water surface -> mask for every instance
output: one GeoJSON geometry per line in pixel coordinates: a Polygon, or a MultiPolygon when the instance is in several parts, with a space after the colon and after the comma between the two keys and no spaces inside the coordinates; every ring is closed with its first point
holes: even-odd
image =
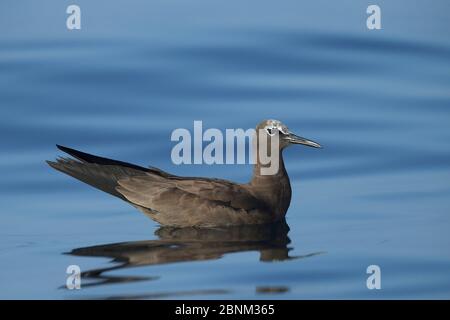
{"type": "Polygon", "coordinates": [[[365,3],[354,1],[281,1],[214,2],[206,1],[115,1],[77,1],[82,9],[82,30],[69,32],[65,28],[65,4],[50,1],[18,1],[0,4],[0,220],[0,298],[78,299],[113,298],[261,299],[340,298],[450,298],[450,141],[450,50],[448,1],[381,1],[383,30],[369,32],[365,26],[365,3]],[[176,166],[170,162],[171,132],[178,127],[191,129],[194,120],[203,120],[204,127],[225,128],[252,128],[263,118],[277,118],[288,124],[293,131],[322,143],[325,149],[291,148],[285,152],[285,162],[292,182],[293,196],[286,223],[272,228],[263,227],[209,231],[164,229],[127,204],[51,169],[43,162],[62,154],[53,146],[57,143],[100,155],[144,165],[151,165],[179,175],[220,177],[245,183],[250,177],[251,169],[248,165],[176,166]],[[66,267],[77,263],[83,271],[82,290],[64,290],[66,267]],[[368,290],[366,268],[374,263],[382,269],[382,290],[368,290]]]}

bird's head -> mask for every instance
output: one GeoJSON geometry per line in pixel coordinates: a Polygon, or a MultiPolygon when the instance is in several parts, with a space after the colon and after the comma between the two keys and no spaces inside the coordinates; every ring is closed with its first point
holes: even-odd
{"type": "Polygon", "coordinates": [[[281,150],[291,145],[298,144],[316,148],[321,148],[322,146],[316,142],[307,139],[299,136],[291,132],[286,125],[284,125],[281,121],[271,119],[265,120],[258,124],[256,128],[256,133],[258,137],[261,133],[262,134],[266,135],[269,145],[274,137],[279,137],[279,149],[281,150]]]}

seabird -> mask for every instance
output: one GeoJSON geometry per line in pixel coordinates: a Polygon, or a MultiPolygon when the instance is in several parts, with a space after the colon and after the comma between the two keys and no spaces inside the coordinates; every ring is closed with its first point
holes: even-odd
{"type": "MultiPolygon", "coordinates": [[[[46,161],[51,167],[123,200],[131,204],[162,225],[180,227],[210,227],[270,223],[283,220],[291,202],[291,190],[290,181],[284,165],[282,154],[283,150],[290,145],[299,144],[317,148],[322,147],[317,143],[294,134],[283,124],[277,120],[265,120],[256,127],[256,132],[262,132],[265,136],[269,150],[275,135],[278,139],[278,171],[274,174],[261,174],[262,170],[266,165],[261,162],[258,156],[255,164],[251,181],[245,185],[221,179],[194,177],[182,177],[170,174],[154,167],[147,168],[124,162],[100,157],[58,145],[58,148],[75,158],[59,158],[56,162],[46,161]]],[[[257,133],[256,140],[260,139],[257,133]]]]}

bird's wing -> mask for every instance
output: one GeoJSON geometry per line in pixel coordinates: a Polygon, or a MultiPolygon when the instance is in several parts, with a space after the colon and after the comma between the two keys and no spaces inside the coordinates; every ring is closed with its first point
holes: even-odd
{"type": "Polygon", "coordinates": [[[55,169],[71,176],[96,188],[125,200],[127,200],[116,190],[117,184],[117,180],[121,177],[123,177],[146,174],[140,170],[130,167],[115,165],[102,165],[95,163],[82,162],[68,158],[60,158],[55,161],[47,161],[48,164],[55,169]]]}
{"type": "Polygon", "coordinates": [[[225,180],[194,178],[167,178],[152,174],[119,179],[117,189],[128,201],[139,206],[153,210],[155,214],[154,219],[167,225],[195,225],[196,221],[202,224],[213,224],[225,219],[238,223],[246,213],[259,212],[268,209],[244,187],[225,180]]]}
{"type": "Polygon", "coordinates": [[[74,149],[59,145],[57,145],[57,148],[64,152],[65,152],[77,159],[83,163],[89,163],[106,166],[116,166],[116,167],[133,169],[139,171],[145,172],[149,172],[155,174],[166,177],[174,177],[174,176],[158,168],[153,167],[149,166],[148,168],[143,167],[133,164],[121,161],[111,159],[94,155],[87,153],[74,149]]]}
{"type": "Polygon", "coordinates": [[[121,178],[147,174],[148,173],[166,178],[175,177],[157,168],[151,167],[147,168],[125,162],[97,156],[63,146],[57,145],[59,149],[67,153],[77,159],[61,158],[56,161],[47,161],[48,164],[55,169],[67,174],[96,188],[125,200],[122,194],[117,192],[116,187],[118,186],[117,181],[121,178]]]}
{"type": "Polygon", "coordinates": [[[188,178],[184,178],[178,177],[169,179],[159,176],[151,174],[136,176],[118,180],[119,186],[119,191],[130,200],[132,198],[137,201],[130,201],[136,204],[157,210],[155,203],[160,200],[163,194],[167,197],[170,197],[171,192],[175,192],[179,195],[188,196],[194,196],[200,199],[212,201],[238,209],[243,209],[248,210],[260,206],[260,202],[249,192],[242,186],[228,181],[216,179],[188,178]]]}

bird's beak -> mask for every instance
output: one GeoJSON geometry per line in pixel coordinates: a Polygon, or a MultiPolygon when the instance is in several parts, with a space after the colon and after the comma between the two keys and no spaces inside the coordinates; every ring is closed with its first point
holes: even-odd
{"type": "Polygon", "coordinates": [[[318,143],[296,135],[292,133],[289,133],[286,137],[288,142],[292,144],[300,144],[316,148],[322,148],[322,146],[318,143]]]}

